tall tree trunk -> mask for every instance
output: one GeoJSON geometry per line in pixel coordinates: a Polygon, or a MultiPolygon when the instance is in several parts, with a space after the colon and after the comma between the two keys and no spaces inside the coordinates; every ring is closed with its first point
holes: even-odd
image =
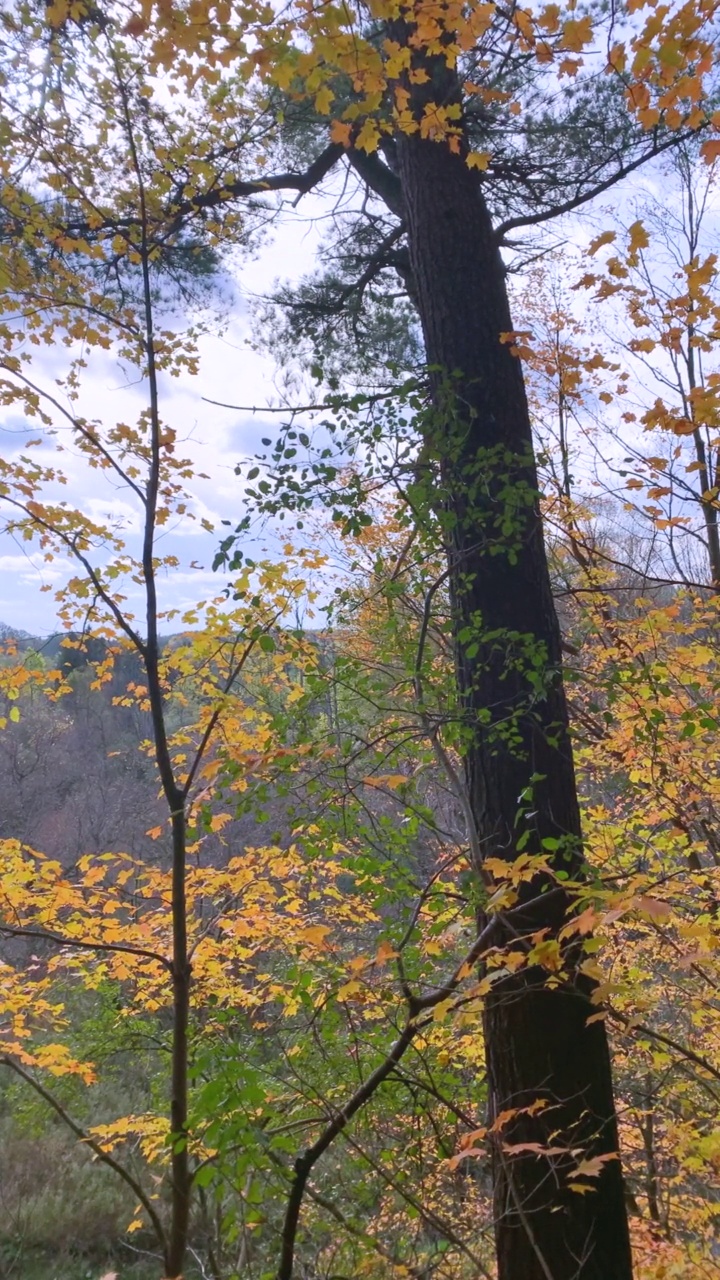
{"type": "MultiPolygon", "coordinates": [[[[435,368],[434,419],[427,428],[427,450],[439,465],[442,491],[440,513],[447,530],[466,779],[481,854],[512,861],[521,853],[548,852],[555,870],[582,873],[581,827],[561,670],[560,641],[543,540],[529,416],[520,362],[500,336],[512,330],[504,273],[480,183],[459,152],[415,134],[396,138],[415,287],[429,364],[435,368]]],[[[493,1151],[499,1280],[629,1280],[632,1271],[606,1031],[601,1019],[589,1025],[591,982],[575,969],[569,981],[550,990],[546,971],[534,966],[494,984],[484,1015],[491,1116],[545,1100],[545,1109],[517,1116],[504,1126],[493,1151]],[[579,1158],[609,1156],[585,1195],[571,1189],[569,1181],[579,1158]],[[506,1151],[505,1147],[529,1142],[556,1149],[553,1155],[506,1151]]],[[[561,892],[546,893],[549,883],[538,876],[523,889],[533,928],[556,936],[568,909],[561,892]]]]}

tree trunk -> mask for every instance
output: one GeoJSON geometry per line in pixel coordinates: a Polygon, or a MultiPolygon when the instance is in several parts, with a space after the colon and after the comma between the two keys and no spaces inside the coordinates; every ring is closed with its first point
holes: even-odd
{"type": "MultiPolygon", "coordinates": [[[[561,670],[560,641],[542,534],[530,423],[520,362],[500,336],[512,330],[504,273],[478,177],[449,146],[412,134],[395,138],[416,294],[434,386],[434,416],[426,431],[426,452],[440,468],[441,496],[434,500],[447,537],[466,781],[481,854],[512,862],[522,853],[548,853],[555,871],[582,873],[581,827],[561,670]]],[[[499,1132],[494,1151],[495,1214],[499,1280],[628,1280],[632,1272],[606,1031],[601,1019],[589,1025],[591,982],[578,972],[555,990],[547,988],[547,971],[534,967],[494,984],[485,1009],[485,1034],[491,1117],[544,1100],[546,1109],[512,1118],[499,1132]],[[570,1174],[581,1158],[608,1156],[586,1194],[569,1189],[570,1174]],[[508,1152],[505,1147],[529,1142],[556,1149],[553,1155],[508,1152]]],[[[548,893],[549,879],[537,876],[522,889],[533,929],[556,935],[568,909],[561,892],[548,893]]]]}

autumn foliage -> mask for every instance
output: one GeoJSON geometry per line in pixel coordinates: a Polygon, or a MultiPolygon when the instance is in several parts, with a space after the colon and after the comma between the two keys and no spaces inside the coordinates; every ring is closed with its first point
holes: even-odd
{"type": "MultiPolygon", "coordinates": [[[[37,741],[78,742],[84,706],[103,760],[102,839],[69,841],[49,777],[37,785],[48,848],[9,818],[0,843],[0,1050],[10,1112],[20,1084],[129,1195],[126,1230],[167,1277],[440,1277],[457,1280],[494,1275],[498,1168],[546,1168],[563,1207],[596,1196],[611,1163],[622,1160],[637,1280],[714,1275],[720,1177],[718,641],[720,440],[717,259],[710,246],[719,118],[712,104],[717,22],[713,4],[590,6],[467,4],[275,5],[56,1],[19,4],[1,14],[0,399],[20,441],[0,461],[2,532],[59,575],[53,602],[64,640],[50,656],[20,633],[7,633],[0,661],[0,715],[7,789],[25,787],[37,741]],[[577,251],[524,264],[512,328],[496,335],[500,352],[524,367],[540,465],[540,500],[562,642],[585,850],[550,836],[532,846],[535,774],[518,799],[513,851],[481,848],[464,770],[470,747],[458,669],[487,645],[542,703],[557,673],[531,636],[456,625],[462,576],[452,579],[450,458],[436,453],[438,406],[452,401],[458,370],[386,367],[376,388],[346,386],[314,364],[312,401],[279,424],[272,452],[239,469],[237,527],[215,531],[193,494],[198,462],[171,418],[170,379],[201,386],[200,339],[213,330],[212,300],[234,254],[257,247],[285,190],[296,200],[342,172],[362,186],[364,214],[384,181],[393,218],[353,288],[336,290],[331,317],[395,268],[411,306],[418,301],[402,246],[407,211],[391,182],[397,138],[442,146],[498,199],[497,240],[520,252],[512,232],[574,211],[675,145],[674,232],[655,206],[577,236],[577,251]],[[562,1101],[543,1094],[497,1111],[489,1095],[481,1021],[496,992],[524,979],[535,992],[584,992],[584,1026],[604,1025],[611,1039],[621,1149],[599,1152],[552,1120],[562,1101]],[[521,163],[501,152],[507,138],[533,139],[537,94],[588,91],[609,84],[633,155],[581,179],[565,197],[533,171],[524,205],[501,186],[521,163]],[[164,543],[166,531],[200,526],[212,541],[217,585],[179,607],[172,584],[197,572],[164,543]],[[140,389],[123,420],[108,421],[92,402],[92,380],[119,366],[140,389]],[[287,515],[278,555],[252,559],[243,540],[254,519],[287,515]],[[85,507],[72,490],[79,474],[105,486],[107,515],[85,507]],[[135,1055],[143,1076],[122,1094],[120,1056],[135,1055]],[[563,904],[556,925],[532,920],[546,901],[563,904]]],[[[538,501],[512,492],[492,534],[513,568],[516,511],[538,501]]],[[[496,740],[511,747],[518,723],[509,715],[496,740]]],[[[478,479],[478,508],[497,480],[478,479]]]]}

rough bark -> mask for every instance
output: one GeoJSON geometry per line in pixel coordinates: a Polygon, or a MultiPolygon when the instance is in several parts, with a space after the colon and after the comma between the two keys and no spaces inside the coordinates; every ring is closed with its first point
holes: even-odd
{"type": "MultiPolygon", "coordinates": [[[[429,364],[435,368],[435,414],[427,429],[427,450],[441,470],[441,494],[436,506],[446,526],[467,787],[481,854],[513,861],[519,853],[549,850],[555,869],[582,874],[581,827],[561,670],[560,641],[543,540],[529,417],[520,362],[500,336],[512,330],[504,273],[480,183],[460,153],[415,134],[398,136],[397,153],[417,299],[429,364]]],[[[555,991],[547,988],[547,974],[533,967],[495,985],[484,1016],[491,1116],[545,1099],[546,1109],[510,1121],[494,1146],[498,1280],[628,1280],[632,1273],[620,1159],[609,1158],[585,1195],[567,1185],[578,1158],[616,1154],[618,1142],[605,1023],[591,1022],[591,983],[579,973],[555,991]],[[507,1152],[504,1147],[527,1143],[564,1149],[552,1155],[507,1152]]],[[[541,901],[546,884],[539,876],[523,890],[532,907],[533,927],[557,933],[568,906],[557,892],[541,901]]]]}

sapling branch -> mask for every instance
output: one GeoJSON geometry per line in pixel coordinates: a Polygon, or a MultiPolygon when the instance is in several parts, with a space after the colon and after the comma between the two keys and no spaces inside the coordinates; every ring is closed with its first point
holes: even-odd
{"type": "Polygon", "coordinates": [[[60,413],[83,438],[116,473],[123,484],[132,490],[144,505],[147,498],[141,488],[134,481],[96,434],[90,430],[83,420],[69,412],[58,399],[4,362],[0,362],[0,369],[4,369],[21,382],[34,394],[44,400],[60,413]]]}
{"type": "Polygon", "coordinates": [[[395,1069],[412,1043],[416,1035],[433,1021],[431,1017],[423,1017],[445,1000],[450,998],[490,944],[497,926],[496,916],[480,933],[462,961],[457,965],[445,983],[423,996],[407,993],[408,1014],[406,1022],[384,1059],[359,1087],[325,1127],[317,1139],[295,1160],[292,1180],[287,1202],[281,1240],[280,1262],[276,1280],[292,1280],[294,1264],[296,1239],[302,1205],[309,1176],[317,1163],[354,1116],[361,1110],[395,1069]]]}
{"type": "Polygon", "coordinates": [[[127,944],[94,942],[60,934],[54,931],[33,929],[21,926],[15,927],[2,923],[0,927],[0,934],[21,937],[29,937],[54,944],[63,948],[87,950],[95,952],[124,953],[152,960],[172,973],[172,966],[167,957],[151,950],[127,944]]]}
{"type": "Polygon", "coordinates": [[[74,1120],[54,1095],[48,1090],[30,1073],[8,1055],[3,1055],[0,1059],[0,1063],[13,1071],[27,1084],[51,1107],[73,1134],[91,1150],[99,1162],[111,1169],[129,1186],[144,1209],[152,1226],[159,1244],[166,1255],[167,1249],[166,1235],[163,1225],[151,1200],[140,1184],[129,1171],[112,1156],[74,1120]]]}

